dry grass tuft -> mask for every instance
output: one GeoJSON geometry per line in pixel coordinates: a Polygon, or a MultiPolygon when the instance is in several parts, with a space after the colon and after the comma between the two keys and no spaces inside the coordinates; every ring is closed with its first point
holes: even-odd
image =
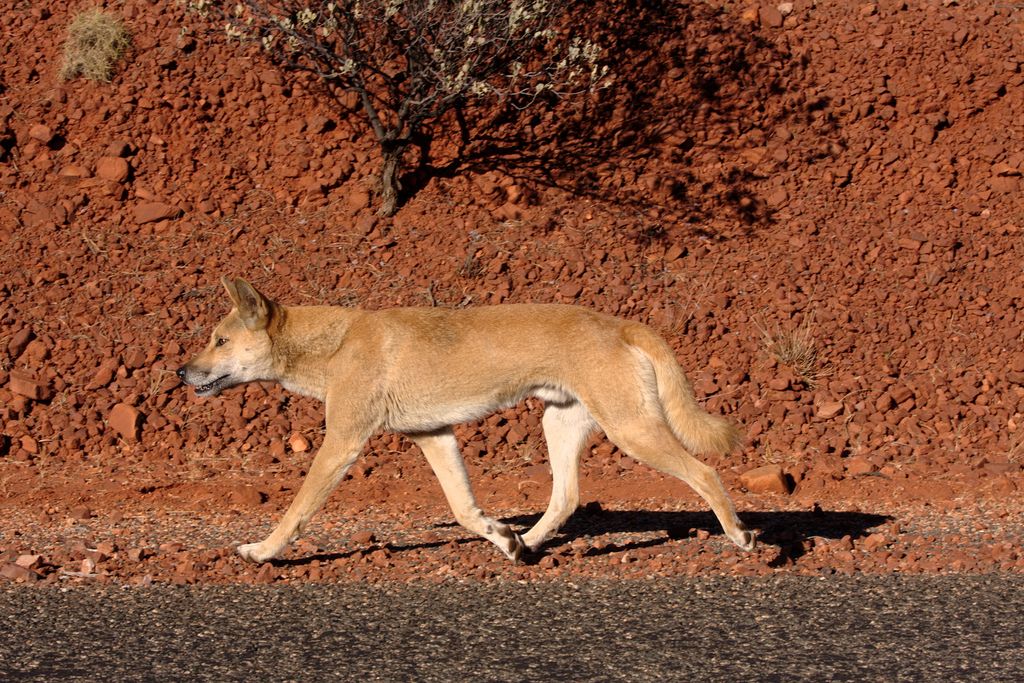
{"type": "Polygon", "coordinates": [[[106,82],[110,80],[114,65],[130,46],[130,36],[123,23],[117,18],[97,8],[81,12],[75,16],[70,25],[60,75],[62,79],[67,80],[80,76],[87,79],[106,82]]]}
{"type": "Polygon", "coordinates": [[[804,316],[803,320],[795,329],[783,330],[777,323],[770,327],[758,324],[766,350],[781,364],[789,367],[800,380],[810,388],[814,388],[821,379],[831,374],[831,366],[821,364],[813,334],[814,314],[804,316]]]}

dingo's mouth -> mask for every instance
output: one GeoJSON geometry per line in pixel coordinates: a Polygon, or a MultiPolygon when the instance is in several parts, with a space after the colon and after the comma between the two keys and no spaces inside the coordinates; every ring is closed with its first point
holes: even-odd
{"type": "Polygon", "coordinates": [[[195,391],[198,396],[213,396],[217,394],[223,389],[230,385],[230,375],[224,375],[207,383],[200,385],[195,385],[195,391]]]}

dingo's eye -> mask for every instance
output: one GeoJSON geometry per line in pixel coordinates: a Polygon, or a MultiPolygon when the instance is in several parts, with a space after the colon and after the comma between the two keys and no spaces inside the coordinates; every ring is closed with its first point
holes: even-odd
{"type": "Polygon", "coordinates": [[[215,341],[215,346],[219,347],[224,345],[226,344],[228,340],[227,339],[222,337],[218,337],[215,341]]]}

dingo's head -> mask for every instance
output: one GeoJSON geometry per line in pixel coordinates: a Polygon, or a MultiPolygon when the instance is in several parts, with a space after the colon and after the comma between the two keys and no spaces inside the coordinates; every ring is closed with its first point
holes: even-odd
{"type": "Polygon", "coordinates": [[[221,278],[234,306],[230,313],[217,325],[206,348],[176,372],[184,383],[194,387],[198,396],[214,396],[224,389],[254,380],[272,379],[272,343],[268,328],[277,306],[244,280],[221,278]]]}

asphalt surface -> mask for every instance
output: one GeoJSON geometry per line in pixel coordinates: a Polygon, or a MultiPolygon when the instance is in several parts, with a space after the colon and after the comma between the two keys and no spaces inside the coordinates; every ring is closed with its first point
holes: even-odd
{"type": "Polygon", "coordinates": [[[251,680],[435,681],[1024,681],[1024,576],[846,577],[824,578],[717,579],[533,584],[477,584],[378,588],[365,586],[76,588],[63,590],[12,587],[0,590],[0,680],[93,681],[251,680]]]}

